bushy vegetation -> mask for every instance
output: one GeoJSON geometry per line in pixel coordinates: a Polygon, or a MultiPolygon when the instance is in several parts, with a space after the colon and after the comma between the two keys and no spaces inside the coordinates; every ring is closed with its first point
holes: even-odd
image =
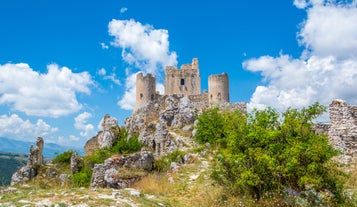
{"type": "Polygon", "coordinates": [[[175,151],[164,156],[160,157],[160,159],[155,160],[154,165],[154,170],[158,172],[167,172],[170,168],[171,163],[174,162],[179,162],[183,160],[183,157],[185,153],[181,151],[175,150],[177,151],[175,151]]]}
{"type": "Polygon", "coordinates": [[[53,159],[53,163],[60,164],[70,164],[71,157],[74,152],[73,150],[69,150],[64,152],[60,154],[59,154],[53,159]]]}
{"type": "MultiPolygon", "coordinates": [[[[116,154],[120,154],[122,155],[140,151],[143,145],[138,139],[138,136],[133,136],[129,138],[127,132],[124,127],[119,128],[121,129],[113,128],[115,134],[118,134],[118,139],[114,142],[112,147],[99,149],[93,152],[93,154],[84,157],[84,167],[77,173],[72,176],[72,182],[75,187],[88,187],[90,183],[92,174],[92,169],[95,164],[102,163],[108,158],[116,154]]],[[[64,165],[68,165],[69,168],[71,155],[75,152],[70,150],[58,155],[53,161],[54,163],[64,165]]]]}
{"type": "Polygon", "coordinates": [[[198,120],[196,140],[202,143],[208,142],[217,147],[217,153],[215,165],[211,176],[231,194],[248,195],[258,200],[270,198],[278,198],[286,204],[294,205],[305,201],[309,205],[323,205],[327,202],[333,204],[346,202],[343,192],[343,180],[344,174],[338,169],[337,165],[331,158],[339,154],[331,145],[329,145],[327,135],[316,135],[312,130],[312,121],[327,109],[317,103],[301,110],[289,109],[281,115],[271,108],[259,111],[255,110],[249,114],[242,114],[238,111],[232,112],[211,109],[203,113],[198,120]]]}
{"type": "Polygon", "coordinates": [[[72,181],[74,186],[77,187],[89,187],[91,181],[92,171],[92,170],[86,167],[85,167],[81,169],[81,171],[73,175],[72,176],[72,181]]]}
{"type": "Polygon", "coordinates": [[[143,143],[138,140],[138,135],[133,136],[129,138],[128,139],[128,134],[124,127],[122,127],[119,132],[118,135],[118,139],[114,142],[112,147],[108,148],[104,148],[97,150],[91,155],[85,157],[84,160],[86,166],[91,168],[92,167],[97,163],[103,163],[105,159],[109,158],[110,157],[115,154],[119,154],[123,155],[133,153],[139,151],[140,151],[143,146],[143,143]]]}

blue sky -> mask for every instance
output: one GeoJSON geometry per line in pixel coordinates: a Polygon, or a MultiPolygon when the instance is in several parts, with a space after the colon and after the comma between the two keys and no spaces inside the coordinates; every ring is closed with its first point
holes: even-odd
{"type": "Polygon", "coordinates": [[[249,108],[271,106],[279,110],[283,110],[290,106],[299,108],[318,101],[326,105],[336,98],[347,100],[351,104],[357,105],[357,5],[356,1],[292,0],[265,1],[261,0],[241,1],[222,0],[218,1],[169,1],[155,0],[149,1],[127,0],[86,1],[52,0],[1,0],[0,8],[0,137],[33,141],[36,136],[43,136],[46,141],[68,146],[80,147],[91,137],[95,135],[102,117],[106,114],[116,117],[121,125],[132,111],[135,74],[139,71],[155,73],[160,86],[163,82],[164,66],[190,63],[193,57],[199,58],[202,88],[207,90],[207,81],[209,74],[229,73],[231,102],[247,101],[249,108]]]}

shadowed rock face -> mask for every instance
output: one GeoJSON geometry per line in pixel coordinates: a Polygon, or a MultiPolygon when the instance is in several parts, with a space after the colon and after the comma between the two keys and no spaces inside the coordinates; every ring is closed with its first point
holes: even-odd
{"type": "Polygon", "coordinates": [[[12,175],[11,184],[12,185],[14,185],[18,183],[28,181],[35,177],[39,168],[43,163],[43,155],[42,155],[44,144],[43,138],[39,137],[38,137],[36,141],[36,147],[32,146],[31,144],[30,151],[30,152],[26,166],[22,167],[16,172],[12,175]]]}

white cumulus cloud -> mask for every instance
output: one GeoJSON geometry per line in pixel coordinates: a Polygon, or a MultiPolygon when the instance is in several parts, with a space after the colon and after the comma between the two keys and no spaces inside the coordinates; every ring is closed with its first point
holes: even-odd
{"type": "Polygon", "coordinates": [[[293,58],[289,55],[280,54],[278,57],[264,56],[247,60],[243,64],[243,68],[253,72],[259,72],[263,77],[264,85],[257,87],[250,101],[249,106],[260,108],[267,106],[271,106],[283,111],[288,107],[295,107],[299,108],[307,106],[317,101],[327,106],[333,98],[343,99],[352,104],[357,104],[357,24],[357,9],[355,3],[333,3],[320,0],[311,1],[295,0],[294,4],[299,8],[306,8],[307,14],[307,18],[302,24],[298,36],[299,43],[306,48],[300,58],[293,58]]]}
{"type": "Polygon", "coordinates": [[[0,104],[8,104],[12,109],[26,113],[28,115],[32,115],[48,117],[58,117],[70,114],[76,112],[82,108],[82,106],[78,101],[76,95],[78,93],[90,94],[90,89],[89,87],[93,82],[88,72],[74,73],[67,67],[60,67],[55,64],[47,65],[47,73],[40,73],[34,70],[27,64],[23,63],[18,64],[10,64],[0,65],[0,104]]]}
{"type": "MultiPolygon", "coordinates": [[[[113,19],[108,26],[110,35],[114,37],[113,46],[122,48],[122,59],[128,64],[134,67],[145,74],[150,73],[156,75],[163,71],[165,66],[173,65],[177,65],[177,56],[175,52],[170,52],[169,48],[168,31],[164,29],[156,29],[151,25],[146,24],[144,25],[132,19],[128,20],[117,20],[113,19]]],[[[126,92],[118,104],[124,109],[132,110],[135,102],[135,84],[136,78],[132,77],[135,73],[130,73],[128,76],[126,86],[126,92]]]]}
{"type": "Polygon", "coordinates": [[[41,119],[37,119],[36,123],[32,123],[29,119],[25,120],[20,117],[16,114],[15,114],[8,115],[1,115],[0,118],[0,136],[9,138],[14,139],[20,139],[26,141],[33,141],[34,137],[38,137],[39,136],[44,137],[58,131],[58,128],[54,127],[51,126],[41,119]]]}
{"type": "Polygon", "coordinates": [[[89,138],[94,135],[94,127],[92,124],[88,124],[88,118],[89,120],[92,116],[91,114],[87,112],[84,112],[75,117],[75,122],[74,127],[79,130],[81,130],[80,135],[82,137],[89,138]]]}

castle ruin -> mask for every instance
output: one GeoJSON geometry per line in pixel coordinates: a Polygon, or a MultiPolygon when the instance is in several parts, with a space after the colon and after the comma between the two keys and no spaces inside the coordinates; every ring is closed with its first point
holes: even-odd
{"type": "MultiPolygon", "coordinates": [[[[156,78],[151,74],[143,75],[143,73],[138,73],[136,81],[136,101],[134,109],[134,112],[153,103],[157,102],[164,96],[170,96],[174,95],[186,97],[196,104],[200,110],[201,109],[214,104],[219,105],[230,104],[229,84],[228,75],[227,73],[218,74],[209,76],[208,81],[208,92],[201,93],[201,82],[199,70],[198,58],[193,58],[192,63],[190,64],[183,64],[180,69],[174,66],[167,66],[165,69],[165,95],[160,95],[156,90],[156,78]]],[[[244,105],[243,108],[245,108],[245,103],[240,103],[244,105]]]]}

